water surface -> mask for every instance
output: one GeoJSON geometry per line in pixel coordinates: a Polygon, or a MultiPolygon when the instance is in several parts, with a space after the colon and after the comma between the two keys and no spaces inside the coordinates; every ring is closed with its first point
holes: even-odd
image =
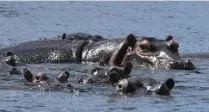
{"type": "MultiPolygon", "coordinates": [[[[69,33],[82,32],[101,35],[105,37],[113,38],[124,37],[130,33],[146,36],[152,36],[163,39],[169,34],[173,35],[175,39],[180,45],[180,53],[208,52],[209,46],[208,44],[209,40],[209,24],[208,20],[209,16],[209,2],[0,2],[0,47],[31,40],[36,40],[43,37],[51,38],[64,32],[69,33]]],[[[28,65],[34,72],[49,72],[55,75],[66,69],[71,70],[72,76],[71,81],[73,85],[84,92],[71,92],[64,90],[53,90],[40,88],[26,85],[22,76],[14,76],[2,74],[0,78],[0,111],[5,112],[32,112],[34,111],[41,112],[73,111],[71,112],[84,111],[90,111],[94,112],[103,111],[141,111],[150,112],[155,111],[164,112],[183,111],[181,112],[193,111],[204,112],[209,110],[209,82],[208,78],[209,68],[209,59],[195,58],[191,59],[202,74],[198,74],[192,71],[166,70],[152,70],[141,68],[136,68],[132,71],[135,75],[140,74],[150,76],[160,81],[166,78],[171,77],[175,79],[176,84],[170,96],[121,96],[115,95],[111,86],[107,85],[81,85],[74,83],[77,75],[86,75],[92,65],[59,64],[44,64],[28,65]]]]}

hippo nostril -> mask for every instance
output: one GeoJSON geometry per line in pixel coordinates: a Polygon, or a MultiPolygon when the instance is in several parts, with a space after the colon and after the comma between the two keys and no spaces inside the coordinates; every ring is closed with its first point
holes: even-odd
{"type": "Polygon", "coordinates": [[[118,88],[121,89],[122,87],[121,83],[120,85],[119,83],[118,88]]]}
{"type": "Polygon", "coordinates": [[[7,52],[7,56],[13,56],[13,53],[11,52],[7,52]]]}
{"type": "Polygon", "coordinates": [[[40,77],[36,76],[35,78],[36,80],[40,80],[40,77]]]}
{"type": "Polygon", "coordinates": [[[118,92],[119,91],[123,91],[122,84],[118,84],[116,88],[118,92]]]}

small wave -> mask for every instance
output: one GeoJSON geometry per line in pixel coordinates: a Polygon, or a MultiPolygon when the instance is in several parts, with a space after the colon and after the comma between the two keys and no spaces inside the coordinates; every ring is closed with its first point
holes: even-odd
{"type": "Polygon", "coordinates": [[[0,9],[0,17],[19,17],[20,15],[20,13],[15,10],[4,10],[0,9]]]}
{"type": "Polygon", "coordinates": [[[138,108],[134,107],[123,107],[122,109],[126,111],[134,110],[138,108]]]}
{"type": "Polygon", "coordinates": [[[22,106],[12,106],[19,109],[31,109],[33,108],[22,106]]]}
{"type": "Polygon", "coordinates": [[[4,110],[0,110],[0,112],[12,112],[14,111],[4,110]]]}
{"type": "Polygon", "coordinates": [[[0,17],[18,17],[21,15],[17,10],[16,11],[14,7],[9,6],[6,4],[0,4],[0,17]]]}

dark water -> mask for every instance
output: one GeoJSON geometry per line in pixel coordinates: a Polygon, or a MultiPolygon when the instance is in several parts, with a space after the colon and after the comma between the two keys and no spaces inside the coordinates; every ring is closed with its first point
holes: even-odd
{"type": "MultiPolygon", "coordinates": [[[[209,46],[209,24],[208,20],[209,16],[209,2],[0,2],[0,46],[5,46],[31,40],[36,40],[42,37],[50,38],[64,32],[70,33],[79,32],[83,32],[93,34],[99,34],[103,36],[112,38],[123,37],[132,32],[137,35],[154,36],[160,38],[165,38],[168,34],[172,34],[176,40],[180,45],[180,53],[189,53],[208,52],[209,46]]],[[[136,67],[133,71],[134,74],[139,74],[148,75],[160,81],[166,78],[171,77],[175,79],[176,84],[170,96],[121,96],[114,95],[112,86],[106,85],[81,85],[73,83],[76,79],[75,75],[86,75],[86,73],[92,65],[52,64],[26,65],[35,72],[49,72],[53,74],[57,74],[66,69],[71,70],[72,76],[71,81],[74,86],[80,89],[81,91],[70,92],[66,90],[53,90],[26,85],[22,76],[1,75],[0,80],[0,112],[27,112],[31,111],[44,112],[48,111],[52,112],[63,111],[91,111],[95,112],[102,111],[143,111],[147,112],[156,111],[163,112],[176,111],[180,111],[184,112],[188,111],[209,112],[209,81],[208,77],[209,69],[209,59],[195,58],[190,59],[195,63],[201,74],[195,73],[192,71],[166,70],[150,70],[136,67]]]]}

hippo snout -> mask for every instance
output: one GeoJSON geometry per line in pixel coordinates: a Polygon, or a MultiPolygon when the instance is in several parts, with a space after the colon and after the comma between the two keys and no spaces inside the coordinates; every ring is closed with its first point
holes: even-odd
{"type": "Polygon", "coordinates": [[[133,84],[128,81],[127,79],[122,79],[124,80],[120,80],[118,84],[116,86],[116,90],[120,92],[127,93],[131,93],[135,91],[136,89],[133,84]]]}
{"type": "Polygon", "coordinates": [[[174,69],[185,70],[195,70],[196,68],[194,64],[189,60],[185,61],[179,61],[181,62],[177,61],[174,61],[169,64],[168,68],[174,69]]]}

